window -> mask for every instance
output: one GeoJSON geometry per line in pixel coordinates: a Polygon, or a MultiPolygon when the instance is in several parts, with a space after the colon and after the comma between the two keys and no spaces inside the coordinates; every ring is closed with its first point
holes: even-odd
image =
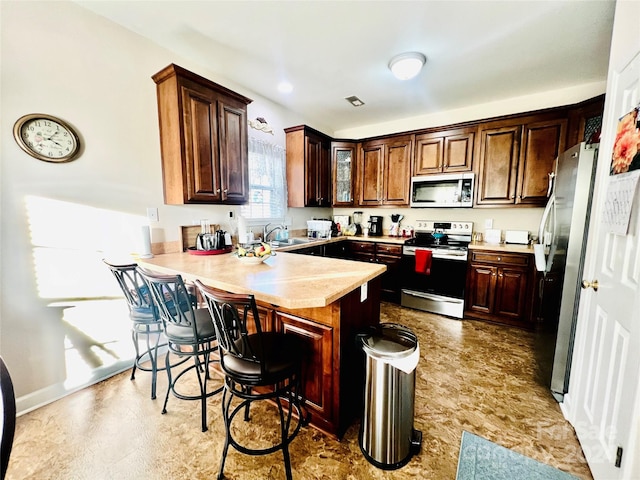
{"type": "Polygon", "coordinates": [[[250,186],[248,203],[241,207],[241,215],[247,219],[282,220],[286,212],[286,201],[287,197],[285,168],[286,164],[285,150],[283,147],[249,136],[248,143],[249,182],[250,186]]]}

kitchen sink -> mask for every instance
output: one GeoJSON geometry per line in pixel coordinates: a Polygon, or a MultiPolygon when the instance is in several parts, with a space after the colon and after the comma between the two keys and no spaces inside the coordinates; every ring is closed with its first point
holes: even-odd
{"type": "Polygon", "coordinates": [[[312,239],[296,237],[297,238],[290,238],[286,240],[282,240],[274,241],[269,242],[272,247],[276,248],[289,246],[306,244],[315,240],[316,239],[312,239]]]}

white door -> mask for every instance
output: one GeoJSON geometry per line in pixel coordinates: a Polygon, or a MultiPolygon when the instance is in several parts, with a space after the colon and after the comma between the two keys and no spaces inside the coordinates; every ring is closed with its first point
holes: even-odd
{"type": "Polygon", "coordinates": [[[581,296],[571,377],[565,413],[573,424],[595,480],[608,480],[637,478],[640,445],[637,444],[640,409],[640,395],[638,391],[640,372],[640,202],[636,196],[628,235],[613,235],[601,223],[608,182],[608,172],[618,119],[638,105],[640,95],[640,44],[634,44],[636,55],[626,57],[634,59],[617,72],[610,69],[602,139],[592,214],[587,247],[584,278],[588,283],[597,280],[599,288],[587,287],[581,296]],[[622,448],[622,460],[615,461],[622,448]]]}

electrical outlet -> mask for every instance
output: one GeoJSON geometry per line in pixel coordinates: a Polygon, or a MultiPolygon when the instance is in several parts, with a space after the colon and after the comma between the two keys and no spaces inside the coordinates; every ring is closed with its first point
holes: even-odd
{"type": "Polygon", "coordinates": [[[493,227],[493,219],[485,219],[485,229],[492,229],[493,227]]]}
{"type": "Polygon", "coordinates": [[[147,210],[147,216],[150,221],[157,222],[159,221],[158,209],[154,207],[148,207],[147,210]]]}
{"type": "Polygon", "coordinates": [[[229,218],[233,219],[234,217],[234,213],[233,211],[229,211],[229,218]]]}

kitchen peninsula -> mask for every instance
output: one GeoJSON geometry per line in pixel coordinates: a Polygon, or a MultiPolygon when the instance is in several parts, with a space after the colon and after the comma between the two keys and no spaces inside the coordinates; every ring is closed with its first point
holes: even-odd
{"type": "Polygon", "coordinates": [[[263,329],[267,331],[281,331],[301,337],[308,346],[309,355],[303,370],[304,393],[313,426],[337,438],[341,437],[354,418],[361,412],[361,406],[364,359],[354,340],[356,332],[380,323],[380,275],[386,271],[385,265],[312,256],[303,256],[292,253],[279,252],[259,265],[244,265],[232,254],[204,256],[185,253],[174,253],[138,260],[140,266],[162,273],[181,274],[186,282],[198,279],[207,285],[228,292],[253,294],[257,301],[263,329]]]}

